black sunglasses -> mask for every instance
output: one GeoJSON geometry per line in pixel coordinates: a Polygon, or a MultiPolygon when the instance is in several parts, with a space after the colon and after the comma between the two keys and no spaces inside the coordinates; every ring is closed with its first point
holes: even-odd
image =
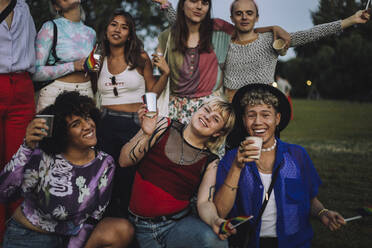
{"type": "Polygon", "coordinates": [[[115,76],[112,76],[111,78],[111,82],[113,86],[114,84],[113,92],[115,96],[118,96],[118,91],[116,86],[117,84],[115,76]]]}

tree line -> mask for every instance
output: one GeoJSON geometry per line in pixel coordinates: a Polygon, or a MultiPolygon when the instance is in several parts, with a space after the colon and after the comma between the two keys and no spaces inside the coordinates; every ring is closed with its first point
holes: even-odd
{"type": "MultiPolygon", "coordinates": [[[[297,97],[307,97],[315,88],[322,98],[331,99],[342,99],[362,101],[372,101],[372,65],[371,61],[372,57],[372,22],[370,21],[366,24],[355,27],[351,27],[343,31],[340,35],[330,37],[302,47],[295,48],[296,57],[288,61],[280,63],[277,70],[285,77],[289,80],[293,87],[293,95],[297,97]],[[305,83],[309,80],[313,83],[310,87],[305,83]]],[[[364,9],[368,0],[354,1],[356,0],[320,0],[317,10],[311,13],[314,25],[330,22],[348,17],[360,9],[364,9]]]]}
{"type": "MultiPolygon", "coordinates": [[[[372,21],[359,27],[346,29],[340,35],[330,37],[302,47],[295,48],[296,57],[288,61],[279,63],[277,71],[291,82],[293,87],[292,92],[293,97],[307,97],[310,92],[317,91],[322,98],[372,101],[372,65],[370,61],[372,57],[372,21]],[[310,87],[305,83],[309,80],[313,83],[310,87]]],[[[169,25],[165,17],[151,0],[83,0],[82,4],[86,14],[86,24],[94,28],[97,32],[98,38],[100,37],[108,18],[115,9],[122,8],[131,13],[136,23],[139,36],[144,40],[156,39],[157,35],[169,25]]],[[[368,0],[319,0],[318,9],[311,13],[314,25],[330,22],[348,17],[356,12],[356,10],[364,8],[368,0]]],[[[49,0],[27,0],[37,28],[41,27],[42,23],[52,18],[48,4],[49,0]]]]}

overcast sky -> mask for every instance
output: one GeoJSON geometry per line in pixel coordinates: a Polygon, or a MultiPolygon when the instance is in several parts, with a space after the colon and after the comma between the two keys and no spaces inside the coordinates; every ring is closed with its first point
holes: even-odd
{"type": "MultiPolygon", "coordinates": [[[[260,18],[256,26],[263,26],[278,25],[290,32],[307,29],[313,26],[311,19],[310,12],[316,10],[318,6],[318,0],[256,0],[259,10],[260,18]]],[[[219,18],[230,21],[230,15],[229,11],[230,5],[233,0],[213,0],[213,8],[212,12],[213,16],[219,18]]],[[[293,49],[291,49],[286,56],[280,58],[286,59],[295,56],[293,49]]],[[[169,0],[173,5],[176,8],[178,0],[169,0]]]]}

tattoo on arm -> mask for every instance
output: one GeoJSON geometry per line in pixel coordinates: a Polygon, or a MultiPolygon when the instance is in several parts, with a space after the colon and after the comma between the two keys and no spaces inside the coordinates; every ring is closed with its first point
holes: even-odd
{"type": "MultiPolygon", "coordinates": [[[[145,136],[142,132],[136,140],[134,140],[135,144],[133,146],[130,150],[129,154],[130,158],[135,165],[139,160],[143,158],[144,154],[147,153],[152,146],[155,142],[153,142],[154,138],[156,137],[158,133],[163,133],[168,127],[168,125],[163,125],[168,122],[167,118],[164,117],[157,121],[157,126],[154,132],[151,136],[149,140],[144,142],[145,136]]],[[[160,139],[161,135],[159,135],[156,140],[156,141],[160,139]]]]}
{"type": "Polygon", "coordinates": [[[208,201],[210,202],[214,201],[213,200],[215,189],[215,185],[214,185],[210,187],[209,190],[209,194],[208,201]]]}

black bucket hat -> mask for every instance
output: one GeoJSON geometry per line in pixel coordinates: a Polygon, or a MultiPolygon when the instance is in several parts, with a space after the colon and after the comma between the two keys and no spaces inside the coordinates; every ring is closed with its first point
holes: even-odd
{"type": "Polygon", "coordinates": [[[267,91],[271,93],[278,98],[278,106],[277,110],[281,115],[280,123],[277,128],[276,136],[279,136],[280,131],[282,131],[288,124],[290,120],[291,114],[291,108],[289,102],[287,98],[278,88],[274,87],[269,84],[254,84],[249,84],[239,89],[236,93],[232,101],[233,108],[236,114],[236,120],[234,129],[231,133],[227,138],[227,144],[228,150],[238,146],[243,139],[248,135],[243,123],[243,115],[246,108],[241,106],[241,102],[246,93],[255,90],[262,89],[263,91],[267,91]]]}

